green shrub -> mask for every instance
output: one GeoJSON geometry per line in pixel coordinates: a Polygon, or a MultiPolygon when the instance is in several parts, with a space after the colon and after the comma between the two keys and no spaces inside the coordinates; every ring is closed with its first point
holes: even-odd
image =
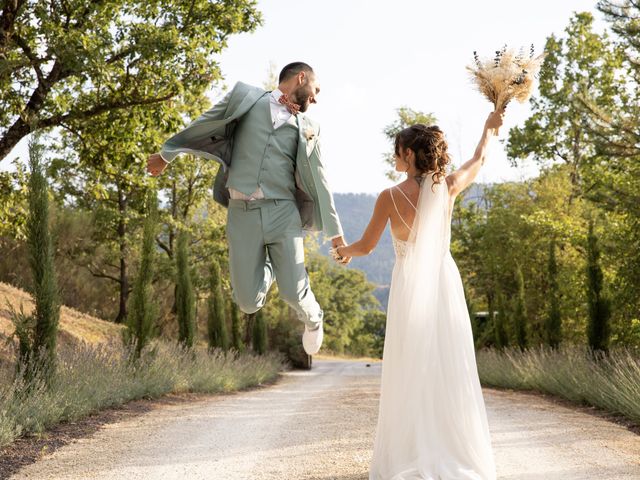
{"type": "Polygon", "coordinates": [[[598,407],[613,413],[621,414],[636,422],[640,422],[640,356],[634,351],[624,348],[613,349],[606,355],[594,351],[587,347],[568,345],[555,349],[546,345],[522,351],[518,348],[508,348],[501,352],[494,349],[484,349],[477,352],[478,371],[482,385],[521,390],[533,390],[556,395],[577,403],[598,407]]]}

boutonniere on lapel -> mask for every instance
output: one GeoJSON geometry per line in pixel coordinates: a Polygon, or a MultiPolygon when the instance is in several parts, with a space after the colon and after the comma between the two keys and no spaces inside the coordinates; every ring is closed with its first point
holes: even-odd
{"type": "Polygon", "coordinates": [[[311,127],[307,127],[304,132],[304,135],[307,141],[307,142],[311,142],[315,137],[315,132],[313,128],[311,127]]]}
{"type": "Polygon", "coordinates": [[[303,134],[306,141],[306,152],[307,156],[310,156],[312,151],[315,147],[316,139],[317,139],[315,130],[311,127],[304,128],[303,134]]]}

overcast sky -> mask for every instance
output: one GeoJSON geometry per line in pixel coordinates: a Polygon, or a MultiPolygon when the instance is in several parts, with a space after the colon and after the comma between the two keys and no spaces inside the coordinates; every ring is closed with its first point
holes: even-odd
{"type": "MultiPolygon", "coordinates": [[[[253,33],[233,36],[219,59],[225,78],[224,87],[229,88],[238,80],[259,86],[266,80],[271,62],[279,69],[289,62],[301,60],[311,64],[320,79],[321,91],[317,104],[310,107],[308,115],[320,122],[324,161],[333,192],[378,192],[390,185],[384,174],[383,154],[390,148],[381,130],[396,118],[395,109],[404,106],[434,114],[448,138],[454,163],[458,165],[472,155],[491,105],[471,86],[465,66],[471,62],[474,49],[482,56],[490,56],[505,43],[515,47],[534,45],[540,53],[549,34],[562,35],[574,11],[591,11],[597,17],[599,29],[604,25],[593,0],[539,0],[535,2],[516,2],[504,0],[441,2],[410,0],[381,1],[367,0],[267,0],[257,2],[265,22],[253,33]]],[[[535,165],[510,168],[502,145],[496,142],[478,181],[491,182],[525,178],[536,173],[535,165]]],[[[500,138],[505,138],[510,127],[523,122],[528,116],[529,106],[515,103],[509,106],[500,138]]],[[[9,157],[27,154],[24,140],[9,157]]],[[[221,94],[224,88],[211,93],[215,101],[221,94]]]]}

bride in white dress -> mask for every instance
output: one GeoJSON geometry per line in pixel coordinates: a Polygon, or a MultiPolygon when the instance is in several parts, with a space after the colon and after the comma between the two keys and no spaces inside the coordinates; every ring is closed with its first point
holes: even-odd
{"type": "Polygon", "coordinates": [[[390,220],[396,259],[391,282],[384,347],[379,414],[369,479],[377,480],[495,480],[496,473],[484,402],[478,375],[470,321],[459,272],[449,250],[451,214],[456,196],[472,183],[484,161],[488,143],[502,124],[504,110],[489,114],[481,139],[472,158],[451,174],[445,174],[450,160],[444,135],[437,126],[414,125],[400,132],[396,138],[396,170],[407,173],[407,180],[380,193],[370,222],[361,239],[351,245],[339,247],[334,254],[344,259],[369,254],[377,244],[386,224],[390,220]]]}

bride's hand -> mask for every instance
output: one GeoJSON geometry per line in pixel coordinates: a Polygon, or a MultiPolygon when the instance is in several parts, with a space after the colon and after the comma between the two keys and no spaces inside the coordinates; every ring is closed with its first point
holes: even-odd
{"type": "Polygon", "coordinates": [[[342,257],[342,260],[337,263],[344,265],[348,265],[351,262],[352,258],[353,257],[349,257],[345,256],[346,257],[342,257]]]}
{"type": "Polygon", "coordinates": [[[506,106],[501,109],[490,113],[485,123],[485,129],[492,130],[494,135],[497,135],[500,127],[502,126],[506,106]]]}
{"type": "Polygon", "coordinates": [[[345,247],[345,245],[341,245],[334,247],[330,248],[329,252],[334,261],[339,264],[346,265],[351,261],[352,257],[343,256],[337,251],[341,247],[345,247]]]}

